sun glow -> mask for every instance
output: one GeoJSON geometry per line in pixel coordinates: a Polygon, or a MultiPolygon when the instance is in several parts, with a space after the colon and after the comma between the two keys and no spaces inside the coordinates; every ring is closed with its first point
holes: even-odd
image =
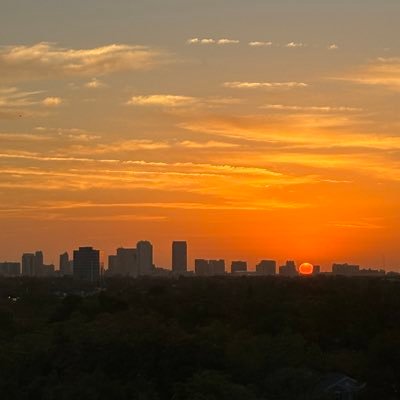
{"type": "Polygon", "coordinates": [[[299,270],[300,275],[306,275],[304,276],[312,275],[314,271],[314,267],[312,264],[308,263],[304,263],[300,265],[299,270]]]}

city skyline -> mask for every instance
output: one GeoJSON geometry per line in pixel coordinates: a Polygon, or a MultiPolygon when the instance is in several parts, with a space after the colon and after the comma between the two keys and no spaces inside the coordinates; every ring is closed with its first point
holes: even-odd
{"type": "Polygon", "coordinates": [[[291,277],[301,275],[316,275],[322,273],[328,273],[350,275],[380,276],[386,273],[397,273],[395,269],[382,265],[351,263],[347,260],[335,261],[329,266],[303,260],[298,260],[288,257],[284,261],[275,259],[271,257],[262,259],[252,266],[246,257],[231,260],[219,257],[205,258],[205,254],[195,254],[190,257],[188,242],[181,240],[171,242],[170,263],[161,265],[154,261],[157,253],[149,240],[139,240],[134,248],[118,247],[113,254],[104,255],[103,251],[91,246],[80,246],[71,252],[65,251],[59,255],[59,263],[46,264],[44,250],[37,250],[31,253],[23,252],[20,261],[3,259],[0,258],[0,275],[16,275],[42,277],[50,277],[56,273],[60,276],[72,275],[79,279],[87,280],[90,274],[92,281],[98,280],[101,274],[105,273],[109,276],[128,276],[134,278],[142,276],[155,276],[169,272],[176,276],[190,274],[205,276],[222,275],[228,273],[236,275],[250,274],[263,275],[281,275],[291,277]],[[95,277],[93,277],[93,266],[95,266],[95,277]],[[20,272],[16,274],[17,263],[20,272]]]}
{"type": "Polygon", "coordinates": [[[57,264],[59,255],[88,242],[111,256],[121,246],[129,248],[143,237],[154,243],[156,265],[170,265],[170,240],[184,238],[190,243],[189,264],[194,267],[194,254],[210,259],[247,260],[252,267],[267,256],[284,262],[288,257],[327,267],[341,259],[356,264],[382,266],[400,271],[400,137],[398,117],[400,78],[400,47],[398,41],[399,1],[355,0],[328,2],[312,0],[222,0],[218,1],[148,0],[142,2],[97,0],[58,2],[47,0],[1,0],[0,23],[0,258],[15,261],[24,250],[45,248],[48,259],[57,264]]]}

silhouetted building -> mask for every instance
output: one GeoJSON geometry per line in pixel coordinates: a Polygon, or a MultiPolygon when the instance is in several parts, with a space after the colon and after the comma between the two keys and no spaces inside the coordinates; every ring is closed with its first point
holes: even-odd
{"type": "Polygon", "coordinates": [[[129,248],[118,248],[116,257],[114,261],[113,270],[113,274],[125,276],[138,277],[138,268],[137,249],[133,248],[127,249],[129,248]]]}
{"type": "Polygon", "coordinates": [[[294,277],[298,276],[298,273],[295,262],[293,261],[287,261],[285,265],[281,266],[279,269],[279,274],[282,276],[290,277],[294,277]]]}
{"type": "Polygon", "coordinates": [[[195,262],[195,274],[199,276],[207,276],[211,275],[211,271],[209,263],[209,261],[204,259],[196,259],[195,262]]]}
{"type": "Polygon", "coordinates": [[[118,275],[118,260],[117,255],[109,255],[108,258],[108,266],[107,273],[110,275],[118,275]]]}
{"type": "Polygon", "coordinates": [[[221,259],[219,260],[214,260],[196,259],[195,262],[195,271],[196,275],[203,276],[225,275],[225,261],[221,259]]]}
{"type": "Polygon", "coordinates": [[[15,277],[20,275],[21,264],[17,262],[3,262],[1,263],[0,264],[0,275],[2,276],[11,277],[15,277]]]}
{"type": "Polygon", "coordinates": [[[359,276],[372,277],[384,277],[386,274],[385,270],[367,269],[361,269],[358,274],[359,276]]]}
{"type": "Polygon", "coordinates": [[[187,271],[187,242],[185,241],[174,241],[172,244],[172,271],[175,273],[186,273],[187,271]]]}
{"type": "Polygon", "coordinates": [[[69,260],[69,254],[66,252],[60,255],[60,257],[59,268],[60,266],[60,275],[63,276],[68,276],[73,274],[73,264],[72,260],[69,260]]]}
{"type": "Polygon", "coordinates": [[[262,260],[258,265],[257,263],[256,270],[257,274],[269,276],[273,276],[276,275],[276,261],[272,260],[262,260]]]}
{"type": "Polygon", "coordinates": [[[224,275],[225,273],[225,261],[222,259],[218,260],[210,260],[209,263],[212,275],[224,275]]]}
{"type": "Polygon", "coordinates": [[[314,265],[313,268],[313,274],[311,275],[319,275],[321,272],[321,267],[318,265],[314,265]]]}
{"type": "Polygon", "coordinates": [[[100,255],[99,251],[94,249],[91,247],[80,247],[79,250],[75,250],[73,254],[73,276],[78,279],[94,282],[98,280],[100,276],[100,255]]]}
{"type": "Polygon", "coordinates": [[[141,241],[137,243],[137,255],[138,271],[139,275],[151,275],[154,269],[153,260],[153,248],[152,244],[148,241],[141,241]]]}
{"type": "Polygon", "coordinates": [[[31,253],[24,253],[22,256],[22,275],[24,276],[28,276],[32,277],[35,276],[35,254],[31,253]]]}
{"type": "Polygon", "coordinates": [[[44,259],[43,252],[41,251],[37,251],[35,252],[34,263],[34,276],[39,277],[44,276],[44,268],[43,270],[44,263],[44,259]]]}
{"type": "Polygon", "coordinates": [[[243,261],[232,261],[231,266],[231,273],[233,274],[238,273],[247,272],[247,262],[243,261]]]}
{"type": "Polygon", "coordinates": [[[336,275],[353,276],[358,275],[360,271],[360,269],[359,265],[351,265],[346,263],[344,264],[333,264],[332,269],[332,274],[336,275]]]}
{"type": "Polygon", "coordinates": [[[41,271],[41,275],[39,276],[46,277],[53,277],[55,274],[55,266],[52,264],[48,264],[50,265],[43,265],[41,271]]]}

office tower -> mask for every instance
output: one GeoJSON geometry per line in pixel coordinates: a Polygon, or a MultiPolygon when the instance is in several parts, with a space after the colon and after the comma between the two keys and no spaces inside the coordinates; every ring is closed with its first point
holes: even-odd
{"type": "Polygon", "coordinates": [[[22,275],[25,276],[29,276],[31,277],[35,275],[35,255],[31,253],[26,253],[22,255],[22,275]]]}
{"type": "Polygon", "coordinates": [[[256,272],[261,275],[272,276],[276,275],[276,261],[272,260],[262,260],[256,267],[256,272]]]}
{"type": "Polygon", "coordinates": [[[80,247],[79,250],[75,250],[73,254],[73,276],[78,279],[94,282],[98,280],[100,276],[100,256],[99,251],[94,249],[91,247],[80,247]]]}
{"type": "Polygon", "coordinates": [[[225,273],[225,261],[222,259],[218,260],[210,260],[209,263],[212,276],[213,275],[224,275],[225,273]]]}
{"type": "Polygon", "coordinates": [[[43,252],[41,251],[37,251],[35,252],[34,263],[34,276],[39,277],[44,275],[43,267],[44,265],[44,259],[43,252]]]}
{"type": "Polygon", "coordinates": [[[206,276],[210,275],[210,270],[209,261],[204,259],[196,259],[195,262],[195,274],[199,276],[206,276]]]}
{"type": "Polygon", "coordinates": [[[61,276],[67,276],[72,275],[72,260],[69,260],[69,254],[66,252],[60,255],[60,262],[59,266],[60,268],[60,272],[61,276]]]}
{"type": "Polygon", "coordinates": [[[174,241],[172,244],[172,271],[175,273],[183,273],[187,272],[187,242],[183,241],[174,241]]]}
{"type": "Polygon", "coordinates": [[[214,260],[196,259],[195,262],[195,271],[196,275],[203,276],[225,275],[225,261],[221,259],[219,260],[214,260]]]}
{"type": "Polygon", "coordinates": [[[295,262],[293,261],[287,261],[285,265],[281,266],[279,270],[279,274],[282,276],[290,277],[294,277],[298,276],[298,274],[295,262]]]}
{"type": "Polygon", "coordinates": [[[109,275],[118,275],[118,260],[117,255],[109,255],[108,258],[108,270],[107,270],[109,275]]]}
{"type": "Polygon", "coordinates": [[[20,275],[20,272],[21,264],[17,262],[4,262],[0,263],[0,275],[2,276],[11,277],[15,277],[20,275]]]}
{"type": "Polygon", "coordinates": [[[243,261],[232,261],[231,266],[231,273],[236,273],[247,272],[247,262],[243,261]]]}
{"type": "Polygon", "coordinates": [[[153,271],[154,267],[153,262],[153,248],[152,244],[148,241],[141,241],[137,243],[137,257],[138,271],[139,275],[150,275],[153,271]]]}
{"type": "Polygon", "coordinates": [[[137,249],[131,249],[119,248],[118,250],[117,248],[116,263],[115,267],[119,275],[137,277],[138,275],[137,249]]]}

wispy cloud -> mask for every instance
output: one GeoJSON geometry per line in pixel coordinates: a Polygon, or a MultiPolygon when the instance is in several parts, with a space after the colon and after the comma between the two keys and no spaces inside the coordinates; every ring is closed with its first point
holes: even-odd
{"type": "Polygon", "coordinates": [[[228,39],[224,38],[223,39],[219,39],[217,42],[217,44],[221,45],[232,44],[238,44],[241,42],[238,40],[232,39],[228,39]]]}
{"type": "Polygon", "coordinates": [[[170,94],[154,94],[150,95],[145,95],[133,96],[128,100],[126,104],[132,106],[155,106],[169,108],[198,107],[209,108],[215,108],[240,104],[244,102],[240,99],[232,97],[197,97],[180,95],[170,94]]]}
{"type": "Polygon", "coordinates": [[[39,142],[46,141],[50,139],[48,136],[26,133],[16,133],[0,132],[0,144],[1,142],[4,146],[4,142],[8,142],[9,141],[13,142],[20,141],[26,143],[30,141],[39,142]]]}
{"type": "Polygon", "coordinates": [[[247,82],[237,81],[235,82],[225,82],[223,85],[224,87],[236,89],[271,89],[304,88],[310,86],[306,83],[300,82],[247,82]]]}
{"type": "Polygon", "coordinates": [[[43,93],[43,91],[22,91],[15,87],[8,88],[0,88],[0,107],[5,107],[9,108],[14,107],[20,108],[21,107],[27,107],[33,105],[38,104],[37,96],[43,93]]]}
{"type": "MultiPolygon", "coordinates": [[[[96,134],[79,128],[56,128],[39,126],[35,128],[35,131],[47,139],[51,139],[57,141],[63,140],[67,141],[76,142],[92,142],[101,138],[101,135],[96,134]]],[[[39,136],[36,133],[35,136],[39,136]]]]}
{"type": "Polygon", "coordinates": [[[43,105],[47,107],[56,107],[60,106],[63,102],[63,99],[59,97],[46,97],[42,102],[43,105]]]}
{"type": "Polygon", "coordinates": [[[152,106],[175,107],[180,107],[184,106],[191,105],[197,102],[196,98],[188,96],[175,95],[159,94],[154,95],[140,96],[133,96],[129,101],[128,99],[127,105],[142,106],[152,106]]]}
{"type": "Polygon", "coordinates": [[[192,149],[214,149],[221,148],[219,149],[228,148],[235,148],[241,146],[237,144],[218,141],[212,141],[200,142],[190,141],[186,140],[188,141],[183,141],[179,143],[180,146],[192,149]]]}
{"type": "Polygon", "coordinates": [[[290,48],[300,48],[307,47],[307,45],[303,43],[299,42],[290,42],[286,44],[285,47],[290,48]]]}
{"type": "Polygon", "coordinates": [[[273,42],[271,41],[253,41],[248,43],[250,47],[271,47],[273,44],[273,42]]]}
{"type": "Polygon", "coordinates": [[[259,146],[262,142],[267,146],[271,146],[275,149],[287,150],[288,148],[307,149],[324,149],[335,152],[341,149],[351,152],[363,150],[365,153],[400,150],[400,138],[394,134],[388,135],[379,135],[372,133],[357,134],[352,132],[360,132],[365,121],[359,114],[338,112],[324,113],[319,112],[298,112],[290,114],[273,113],[263,116],[250,115],[245,117],[212,117],[190,120],[181,124],[180,127],[194,132],[201,132],[236,139],[244,140],[248,142],[257,141],[259,146]]]}
{"type": "Polygon", "coordinates": [[[160,62],[160,54],[152,49],[142,46],[134,46],[122,44],[115,44],[89,49],[79,49],[63,48],[51,43],[44,42],[29,46],[0,46],[0,81],[8,80],[17,81],[40,79],[48,79],[93,76],[99,76],[122,71],[148,69],[160,62]]]}
{"type": "Polygon", "coordinates": [[[328,47],[329,50],[338,50],[339,48],[340,47],[336,44],[330,44],[328,47]]]}
{"type": "Polygon", "coordinates": [[[226,38],[215,39],[213,38],[192,38],[187,40],[187,44],[192,44],[213,45],[226,45],[239,44],[240,42],[239,40],[226,38]]]}
{"type": "Polygon", "coordinates": [[[106,86],[103,82],[96,78],[92,78],[90,81],[85,84],[85,87],[91,89],[97,89],[102,88],[106,86]]]}
{"type": "Polygon", "coordinates": [[[400,57],[394,57],[390,58],[379,58],[360,68],[356,71],[339,79],[343,79],[348,80],[363,84],[372,85],[379,85],[384,86],[389,89],[400,90],[400,57]]]}
{"type": "Polygon", "coordinates": [[[324,113],[339,112],[361,112],[362,108],[351,107],[343,106],[304,106],[292,105],[273,104],[265,105],[259,108],[278,111],[302,112],[320,112],[324,113]]]}

